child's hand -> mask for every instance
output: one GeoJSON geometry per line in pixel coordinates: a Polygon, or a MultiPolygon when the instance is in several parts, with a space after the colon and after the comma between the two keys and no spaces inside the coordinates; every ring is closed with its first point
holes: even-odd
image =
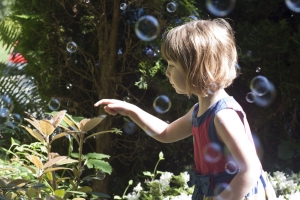
{"type": "Polygon", "coordinates": [[[124,101],[113,99],[103,99],[94,104],[95,108],[96,107],[100,105],[105,105],[104,108],[104,109],[108,114],[112,115],[116,116],[114,115],[120,114],[124,116],[128,116],[130,111],[133,109],[133,105],[124,101]]]}

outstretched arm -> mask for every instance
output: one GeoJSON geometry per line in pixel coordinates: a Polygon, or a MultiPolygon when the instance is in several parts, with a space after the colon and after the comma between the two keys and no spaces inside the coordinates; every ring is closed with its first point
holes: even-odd
{"type": "Polygon", "coordinates": [[[255,186],[256,181],[258,181],[261,173],[261,165],[254,146],[248,138],[245,132],[245,129],[243,123],[236,112],[231,109],[224,109],[217,113],[214,120],[215,125],[218,135],[228,148],[235,160],[240,169],[240,170],[234,178],[229,185],[230,188],[225,189],[220,195],[224,200],[237,199],[244,199],[245,195],[255,186]]]}
{"type": "Polygon", "coordinates": [[[167,143],[175,142],[179,140],[183,139],[191,135],[192,127],[191,118],[192,120],[192,109],[184,116],[169,124],[158,118],[148,113],[136,106],[132,104],[122,101],[114,99],[103,99],[94,104],[95,107],[102,105],[104,105],[104,109],[108,114],[113,115],[121,114],[121,115],[130,117],[133,121],[149,135],[160,142],[167,143]]]}

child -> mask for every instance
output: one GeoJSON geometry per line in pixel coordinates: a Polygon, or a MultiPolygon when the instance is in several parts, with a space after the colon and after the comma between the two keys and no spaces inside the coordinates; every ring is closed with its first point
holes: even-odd
{"type": "Polygon", "coordinates": [[[93,106],[105,105],[104,110],[111,115],[119,114],[129,117],[148,134],[160,142],[169,143],[178,141],[193,135],[194,139],[194,149],[195,171],[190,173],[189,186],[196,185],[192,199],[228,199],[232,200],[251,199],[261,200],[266,199],[276,199],[274,191],[263,170],[255,148],[246,116],[241,107],[234,99],[225,92],[224,88],[228,87],[236,77],[237,54],[234,35],[232,28],[224,19],[215,19],[213,20],[196,20],[174,28],[165,34],[162,42],[161,53],[168,63],[166,74],[172,86],[178,94],[196,95],[199,102],[192,107],[188,113],[170,124],[165,122],[146,112],[134,105],[123,101],[112,99],[102,99],[93,106]]]}

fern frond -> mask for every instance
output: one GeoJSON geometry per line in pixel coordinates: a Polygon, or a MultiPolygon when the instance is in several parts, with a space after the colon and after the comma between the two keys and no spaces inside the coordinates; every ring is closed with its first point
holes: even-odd
{"type": "Polygon", "coordinates": [[[6,50],[10,51],[13,47],[15,43],[18,39],[21,29],[20,25],[15,21],[8,17],[7,17],[0,21],[0,39],[6,47],[6,50]]]}

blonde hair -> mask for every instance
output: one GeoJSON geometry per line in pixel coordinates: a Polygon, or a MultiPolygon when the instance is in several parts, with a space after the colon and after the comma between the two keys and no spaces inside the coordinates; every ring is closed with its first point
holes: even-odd
{"type": "Polygon", "coordinates": [[[161,49],[162,55],[167,61],[171,61],[179,64],[186,76],[186,83],[188,95],[194,94],[206,96],[229,86],[237,76],[236,66],[237,60],[237,52],[235,42],[234,33],[229,23],[223,19],[214,19],[212,20],[195,20],[174,28],[164,34],[161,49]]]}

